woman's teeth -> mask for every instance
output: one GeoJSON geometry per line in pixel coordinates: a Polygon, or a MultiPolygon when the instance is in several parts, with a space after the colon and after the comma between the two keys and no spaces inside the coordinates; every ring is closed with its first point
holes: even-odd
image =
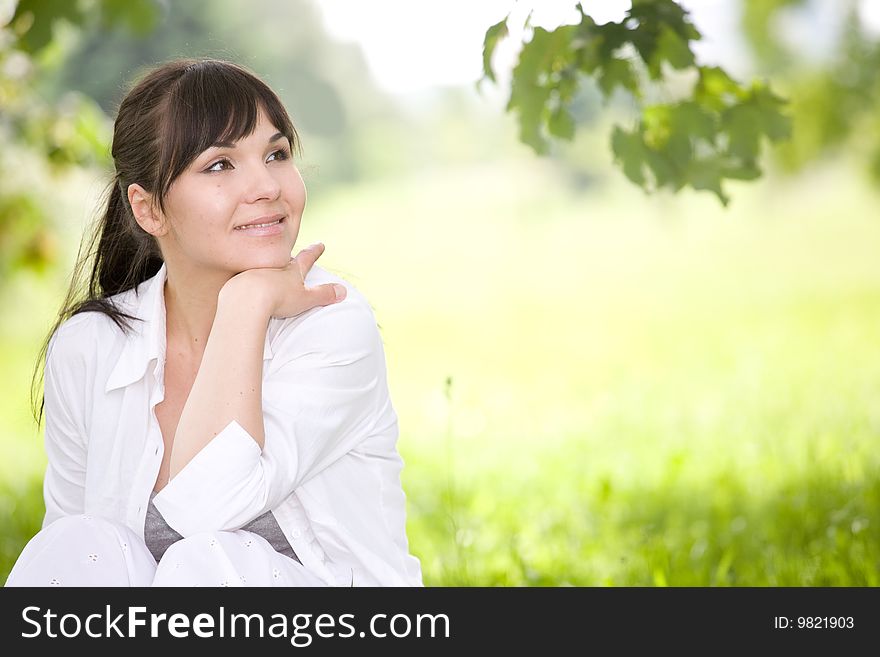
{"type": "Polygon", "coordinates": [[[246,229],[255,228],[265,227],[277,224],[281,222],[281,219],[275,221],[267,223],[260,224],[256,224],[244,226],[240,226],[233,228],[236,230],[242,230],[246,229]]]}

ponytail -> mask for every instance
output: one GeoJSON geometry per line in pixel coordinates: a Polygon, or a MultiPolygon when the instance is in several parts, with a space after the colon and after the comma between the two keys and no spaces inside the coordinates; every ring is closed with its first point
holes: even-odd
{"type": "Polygon", "coordinates": [[[121,182],[117,176],[110,186],[105,210],[97,225],[85,234],[81,242],[66,298],[49,332],[43,341],[33,373],[31,388],[31,411],[39,428],[44,411],[44,395],[40,399],[39,409],[36,404],[37,392],[41,389],[48,347],[57,329],[69,318],[82,312],[99,312],[105,314],[126,334],[133,328],[130,322],[140,319],[118,309],[109,297],[134,288],[140,283],[156,274],[164,262],[154,237],[143,230],[134,219],[121,182]],[[91,271],[86,282],[83,276],[92,260],[91,271]]]}
{"type": "Polygon", "coordinates": [[[133,288],[138,284],[154,275],[162,265],[163,261],[155,239],[138,225],[133,216],[121,180],[117,178],[111,189],[102,232],[98,244],[97,253],[90,281],[90,288],[95,291],[99,289],[105,298],[133,288]]]}

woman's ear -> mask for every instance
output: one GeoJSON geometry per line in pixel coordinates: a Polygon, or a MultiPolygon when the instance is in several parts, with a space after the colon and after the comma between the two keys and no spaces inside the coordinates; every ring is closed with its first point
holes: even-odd
{"type": "Polygon", "coordinates": [[[136,220],[145,232],[157,237],[163,235],[167,232],[167,227],[163,217],[161,217],[154,207],[152,194],[146,191],[143,187],[135,183],[128,186],[127,193],[129,202],[136,220]]]}

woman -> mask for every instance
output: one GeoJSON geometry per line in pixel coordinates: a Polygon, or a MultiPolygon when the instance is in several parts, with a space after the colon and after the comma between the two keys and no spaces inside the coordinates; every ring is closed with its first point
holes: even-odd
{"type": "Polygon", "coordinates": [[[8,578],[7,586],[281,586],[422,585],[419,561],[408,552],[396,415],[389,398],[382,341],[369,302],[347,281],[314,265],[325,247],[313,244],[291,257],[306,202],[306,189],[291,156],[300,149],[297,134],[277,95],[252,73],[228,61],[174,60],[149,72],[123,99],[116,117],[112,149],[116,174],[94,243],[76,269],[95,251],[87,300],[74,302],[77,276],[45,348],[45,437],[48,461],[44,485],[46,512],[42,529],[25,547],[8,578]]]}

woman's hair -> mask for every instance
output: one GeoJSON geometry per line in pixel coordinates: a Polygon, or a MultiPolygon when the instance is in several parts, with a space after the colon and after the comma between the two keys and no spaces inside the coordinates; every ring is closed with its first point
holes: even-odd
{"type": "Polygon", "coordinates": [[[262,108],[275,128],[287,138],[292,150],[298,154],[301,150],[299,138],[284,106],[273,90],[253,73],[235,63],[213,59],[175,59],[150,70],[123,98],[116,115],[111,151],[116,172],[103,197],[107,198],[104,213],[83,236],[66,298],[39,352],[32,379],[31,402],[34,417],[39,428],[43,416],[44,396],[40,400],[39,411],[36,405],[37,392],[43,385],[36,377],[45,362],[52,337],[63,322],[77,314],[90,311],[106,314],[123,333],[132,330],[129,322],[139,319],[119,310],[109,297],[134,288],[157,273],[163,262],[157,239],[141,228],[133,215],[127,196],[128,186],[136,182],[152,195],[154,206],[164,213],[166,196],[175,181],[198,155],[217,142],[238,140],[252,133],[257,124],[258,110],[262,108]]]}

